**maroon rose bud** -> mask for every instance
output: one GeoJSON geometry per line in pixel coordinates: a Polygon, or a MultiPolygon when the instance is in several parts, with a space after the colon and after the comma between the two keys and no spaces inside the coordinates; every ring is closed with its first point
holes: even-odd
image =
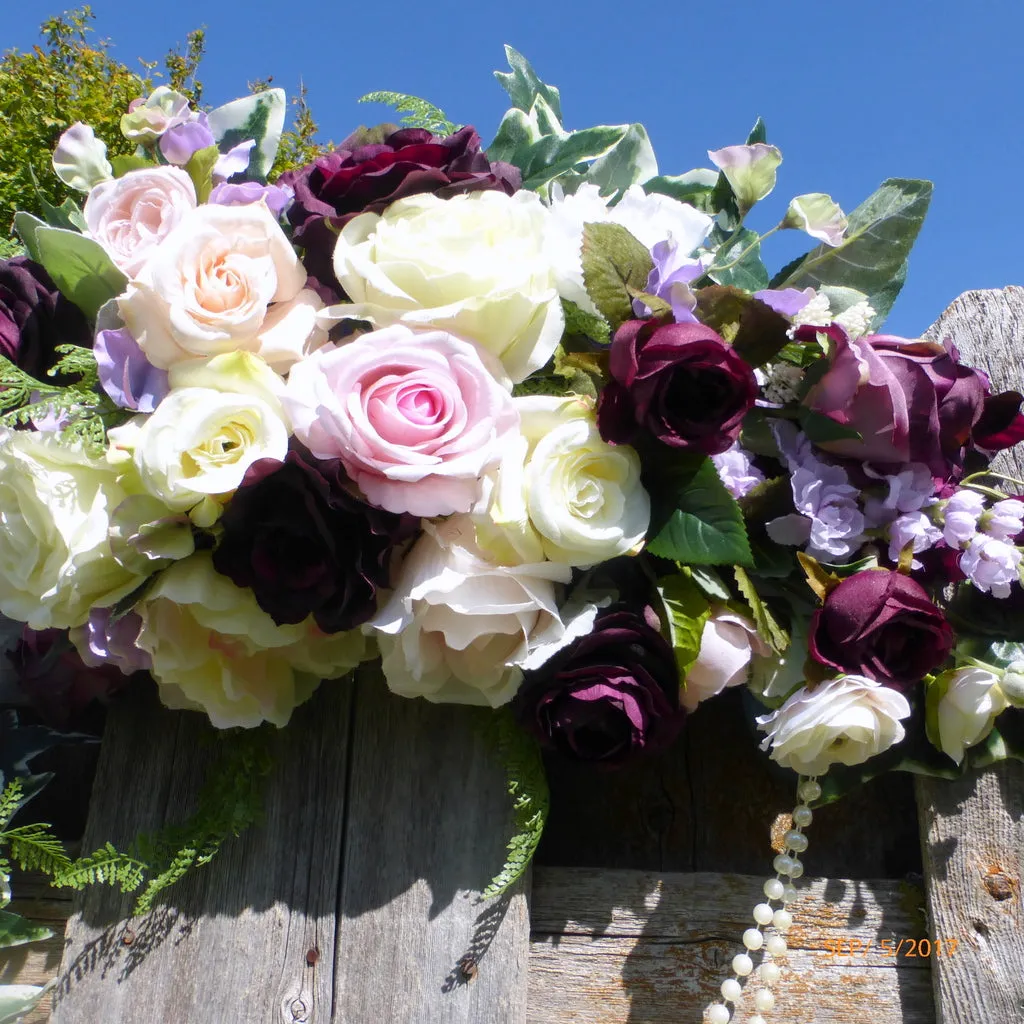
{"type": "Polygon", "coordinates": [[[419,193],[435,193],[445,198],[462,193],[481,190],[501,190],[510,195],[521,187],[521,171],[509,164],[489,161],[481,148],[481,139],[473,128],[468,126],[447,137],[438,137],[423,129],[403,129],[388,133],[380,143],[367,143],[365,128],[346,139],[332,152],[299,169],[283,173],[276,184],[290,186],[296,195],[286,215],[294,229],[293,240],[304,250],[303,263],[326,301],[336,301],[343,294],[333,272],[332,256],[338,233],[350,219],[363,212],[379,212],[396,200],[419,193]]]}
{"type": "Polygon", "coordinates": [[[55,347],[59,344],[75,344],[91,348],[92,336],[85,316],[75,305],[63,297],[44,268],[26,256],[0,261],[0,354],[37,379],[42,378],[55,361],[55,347]]]}
{"type": "Polygon", "coordinates": [[[814,659],[841,672],[861,675],[887,685],[905,688],[919,681],[945,661],[954,643],[953,629],[919,583],[898,572],[885,569],[871,569],[859,572],[843,580],[828,595],[822,608],[814,613],[810,625],[809,651],[814,659]]]}
{"type": "Polygon", "coordinates": [[[368,620],[375,613],[377,589],[389,585],[390,557],[397,544],[411,537],[419,527],[419,519],[374,508],[352,494],[349,481],[339,460],[318,460],[305,451],[292,450],[283,462],[261,458],[250,467],[219,521],[224,533],[213,555],[214,568],[240,586],[251,588],[260,607],[279,624],[295,624],[312,615],[319,628],[327,633],[348,630],[368,620]]]}
{"type": "Polygon", "coordinates": [[[714,330],[699,323],[660,324],[653,320],[633,320],[622,323],[611,344],[609,366],[612,379],[602,392],[598,408],[598,422],[602,438],[611,443],[628,443],[644,430],[666,445],[711,455],[725,451],[737,438],[744,415],[753,406],[758,390],[753,370],[714,330]]]}
{"type": "Polygon", "coordinates": [[[598,614],[592,633],[574,642],[534,673],[528,675],[513,704],[520,721],[547,747],[581,760],[617,765],[642,753],[658,752],[667,748],[680,732],[685,715],[679,704],[680,682],[671,646],[641,615],[628,610],[609,610],[598,614]]]}

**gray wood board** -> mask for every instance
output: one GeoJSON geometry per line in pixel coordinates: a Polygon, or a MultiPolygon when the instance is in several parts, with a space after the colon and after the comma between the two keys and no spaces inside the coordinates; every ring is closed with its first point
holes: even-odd
{"type": "MultiPolygon", "coordinates": [[[[935,998],[942,1024],[1017,1024],[1024,1019],[1024,909],[1021,902],[1021,881],[1024,876],[1024,763],[1007,762],[954,782],[920,778],[917,787],[932,933],[937,937],[958,936],[963,940],[957,955],[935,962],[935,998]]],[[[1013,286],[1001,290],[968,292],[958,298],[926,334],[937,340],[952,338],[965,361],[988,371],[995,389],[1024,390],[1024,288],[1013,286]]],[[[1019,478],[1024,477],[1024,454],[1010,450],[997,458],[997,467],[1019,478]]]]}
{"type": "MultiPolygon", "coordinates": [[[[706,1005],[719,998],[718,985],[731,974],[730,963],[737,950],[736,936],[752,924],[751,909],[760,898],[763,876],[704,873],[680,874],[537,867],[534,872],[528,1024],[688,1024],[700,1021],[706,1005]]],[[[895,880],[802,879],[786,955],[777,959],[783,975],[773,989],[778,1001],[768,1020],[797,1024],[935,1024],[928,958],[888,955],[881,942],[919,938],[924,934],[923,891],[895,880]]],[[[744,1022],[753,1009],[749,982],[733,1019],[744,1022]]]]}
{"type": "MultiPolygon", "coordinates": [[[[214,861],[168,892],[165,902],[141,920],[130,919],[131,899],[94,887],[74,902],[53,1019],[56,1024],[103,1020],[104,1024],[290,1024],[343,1021],[347,1024],[467,1024],[478,1021],[517,1024],[524,1019],[528,922],[525,895],[517,893],[506,906],[480,905],[463,890],[482,886],[501,865],[509,824],[501,770],[479,736],[476,709],[435,708],[384,693],[376,679],[326,684],[278,736],[276,766],[268,787],[265,822],[226,844],[214,861]],[[480,962],[476,981],[464,985],[457,964],[466,952],[480,962]]],[[[167,712],[142,690],[115,706],[105,736],[84,847],[91,850],[107,839],[126,845],[136,832],[181,819],[201,779],[210,729],[199,714],[167,712]]]]}

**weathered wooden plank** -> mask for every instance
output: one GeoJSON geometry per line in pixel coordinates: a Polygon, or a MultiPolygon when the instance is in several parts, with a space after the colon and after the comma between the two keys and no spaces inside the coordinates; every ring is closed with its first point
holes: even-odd
{"type": "MultiPolygon", "coordinates": [[[[718,988],[737,949],[735,936],[751,924],[750,910],[760,891],[762,877],[704,873],[676,874],[536,867],[532,899],[533,932],[530,961],[529,1024],[671,1024],[700,1021],[704,1007],[718,997],[718,988]]],[[[813,879],[802,882],[787,954],[779,962],[784,974],[774,989],[778,1001],[769,1018],[795,1024],[935,1024],[928,959],[886,955],[881,941],[918,938],[923,934],[922,891],[893,880],[813,879]],[[830,943],[856,944],[854,955],[832,956],[830,943]]],[[[746,992],[734,1018],[740,1022],[753,1010],[746,992]]]]}
{"type": "MultiPolygon", "coordinates": [[[[917,785],[922,840],[933,936],[960,936],[964,941],[957,956],[937,962],[934,974],[936,1002],[942,1024],[974,1024],[979,1021],[1001,1024],[1024,1020],[1024,910],[1021,899],[1021,881],[1024,876],[1024,763],[1006,763],[956,782],[919,778],[917,785]]],[[[926,336],[939,340],[951,337],[968,363],[986,369],[996,389],[1024,389],[1024,288],[1013,286],[1001,290],[968,292],[958,298],[929,330],[926,336]]],[[[1024,454],[1012,450],[1001,455],[996,466],[1018,477],[1024,477],[1024,454]]]]}
{"type": "MultiPolygon", "coordinates": [[[[168,894],[167,902],[141,920],[130,919],[130,900],[96,886],[78,900],[67,930],[67,945],[53,1019],[58,1024],[103,1020],[107,1024],[196,1024],[200,1022],[309,1022],[330,1020],[338,875],[342,836],[351,687],[328,683],[279,735],[275,770],[269,784],[265,822],[224,847],[219,857],[168,894]]],[[[185,794],[195,791],[204,761],[203,738],[212,731],[196,713],[172,713],[156,706],[153,694],[139,691],[114,706],[103,746],[84,847],[93,849],[107,839],[126,844],[139,829],[152,829],[186,814],[185,794]]]]}
{"type": "Polygon", "coordinates": [[[489,712],[483,709],[434,704],[391,696],[378,677],[361,679],[356,708],[341,895],[335,995],[344,1024],[403,1024],[521,1024],[525,1021],[529,927],[527,899],[522,887],[506,901],[481,905],[476,896],[503,864],[510,824],[509,802],[504,793],[504,774],[482,732],[489,712]],[[457,963],[466,955],[476,963],[476,975],[469,983],[457,963]]]}

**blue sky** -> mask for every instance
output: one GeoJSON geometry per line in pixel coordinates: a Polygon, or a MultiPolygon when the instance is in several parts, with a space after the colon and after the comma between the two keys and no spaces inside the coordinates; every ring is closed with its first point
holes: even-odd
{"type": "MultiPolygon", "coordinates": [[[[291,94],[302,78],[324,138],[342,139],[355,125],[387,119],[386,109],[354,103],[365,91],[388,89],[424,96],[443,108],[454,122],[474,124],[488,143],[508,103],[490,72],[504,66],[502,43],[511,43],[531,60],[543,79],[561,88],[564,120],[571,129],[641,120],[650,132],[663,174],[708,165],[706,150],[740,142],[758,115],[784,156],[777,191],[750,220],[762,230],[775,223],[791,196],[808,191],[830,192],[848,211],[889,176],[931,178],[937,190],[911,262],[910,278],[886,325],[891,332],[916,336],[963,290],[1024,283],[1019,181],[1024,167],[1024,64],[1019,55],[1024,16],[1019,0],[975,0],[970,4],[916,0],[736,0],[712,5],[676,0],[662,6],[591,0],[585,4],[455,5],[308,0],[300,4],[215,4],[205,0],[176,0],[154,6],[121,0],[92,0],[97,34],[110,38],[121,61],[158,57],[195,27],[207,27],[207,57],[201,73],[205,101],[216,105],[245,93],[247,80],[270,76],[291,94]]],[[[63,9],[60,0],[6,4],[0,48],[32,46],[42,19],[63,9]]],[[[805,246],[790,233],[765,247],[773,271],[805,246]]]]}

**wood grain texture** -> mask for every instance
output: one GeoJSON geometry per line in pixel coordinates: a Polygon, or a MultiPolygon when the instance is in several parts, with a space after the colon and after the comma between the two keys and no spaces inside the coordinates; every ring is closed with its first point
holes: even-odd
{"type": "MultiPolygon", "coordinates": [[[[935,996],[941,1024],[1018,1024],[1024,1020],[1024,910],[1021,898],[1021,882],[1024,877],[1024,763],[1008,762],[955,782],[922,778],[916,783],[933,935],[963,938],[958,956],[935,963],[935,996]]],[[[953,339],[966,363],[985,368],[996,390],[1011,388],[1024,391],[1024,287],[1009,287],[1001,290],[968,292],[957,299],[927,333],[936,340],[953,339]]],[[[1017,477],[1024,477],[1024,453],[1011,450],[1000,455],[995,465],[1017,477]]]]}
{"type": "MultiPolygon", "coordinates": [[[[718,989],[737,950],[735,937],[751,924],[750,909],[760,896],[763,877],[708,873],[674,874],[537,867],[534,873],[528,1024],[677,1024],[701,1021],[706,1004],[719,997],[718,989]]],[[[892,880],[813,879],[802,882],[787,954],[778,961],[783,970],[770,1020],[799,1024],[935,1024],[928,959],[885,955],[881,941],[921,937],[923,933],[923,892],[892,880]],[[832,956],[829,942],[857,943],[855,955],[832,956]]],[[[742,1022],[753,1009],[749,988],[739,1003],[735,1019],[742,1022]]]]}

